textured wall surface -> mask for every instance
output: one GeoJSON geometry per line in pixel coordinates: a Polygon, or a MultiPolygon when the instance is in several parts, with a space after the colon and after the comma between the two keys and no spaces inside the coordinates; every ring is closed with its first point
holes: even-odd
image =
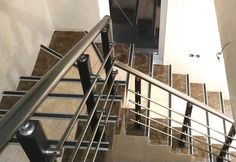
{"type": "Polygon", "coordinates": [[[17,83],[20,75],[29,75],[33,68],[39,49],[40,44],[45,44],[47,45],[51,36],[53,28],[50,20],[45,0],[36,1],[26,0],[21,0],[17,1],[13,0],[1,0],[0,5],[0,69],[0,93],[4,90],[11,90],[15,89],[17,83]]]}
{"type": "Polygon", "coordinates": [[[231,100],[232,108],[234,119],[236,122],[236,85],[235,87],[236,79],[236,70],[235,72],[236,66],[236,54],[235,56],[236,50],[236,19],[235,14],[236,16],[236,9],[235,11],[236,5],[236,1],[234,0],[226,0],[228,1],[222,0],[215,0],[215,3],[218,21],[220,34],[221,36],[221,44],[223,45],[227,43],[227,42],[231,42],[230,43],[225,49],[223,55],[225,62],[226,68],[229,87],[230,96],[231,100]]]}

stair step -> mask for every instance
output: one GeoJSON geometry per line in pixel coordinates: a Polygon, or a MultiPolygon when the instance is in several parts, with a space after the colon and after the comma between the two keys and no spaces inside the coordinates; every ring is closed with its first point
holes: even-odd
{"type": "Polygon", "coordinates": [[[208,100],[208,105],[216,110],[216,111],[221,112],[222,112],[220,100],[220,96],[219,92],[207,92],[208,100]]]}
{"type": "Polygon", "coordinates": [[[226,100],[222,101],[224,102],[224,113],[227,117],[232,118],[233,118],[232,110],[231,105],[231,104],[230,100],[226,100]]]}
{"type": "MultiPolygon", "coordinates": [[[[63,55],[64,55],[80,40],[85,36],[85,32],[79,32],[61,31],[55,31],[53,34],[49,47],[50,48],[59,53],[63,55]]],[[[33,70],[32,75],[37,76],[42,76],[54,66],[58,61],[58,59],[46,53],[45,51],[41,50],[40,50],[35,66],[33,70]]]]}
{"type": "MultiPolygon", "coordinates": [[[[135,120],[135,113],[134,113],[129,110],[133,110],[134,112],[134,109],[126,109],[125,117],[127,118],[125,119],[126,125],[126,135],[144,136],[145,129],[144,126],[140,126],[140,128],[136,128],[135,126],[135,122],[131,121],[132,120],[130,119],[135,120]]],[[[144,114],[146,117],[145,113],[146,115],[146,111],[143,109],[141,109],[141,114],[144,114]]],[[[145,120],[142,116],[141,118],[141,122],[144,123],[145,123],[145,120]]]]}
{"type": "MultiPolygon", "coordinates": [[[[205,144],[194,139],[192,139],[193,141],[193,145],[196,145],[197,147],[193,147],[193,152],[192,161],[207,162],[208,160],[208,153],[204,151],[204,150],[208,150],[208,146],[205,144]],[[200,148],[197,148],[198,146],[200,148]],[[203,150],[201,150],[202,148],[203,150]]],[[[194,138],[196,138],[207,143],[207,138],[202,136],[194,136],[194,138]]]]}
{"type": "MultiPolygon", "coordinates": [[[[75,98],[83,98],[84,96],[84,94],[68,93],[50,93],[49,92],[48,97],[59,98],[67,98],[69,99],[72,98],[70,99],[75,98]]],[[[28,92],[26,91],[5,91],[4,90],[3,95],[10,96],[17,96],[21,97],[25,95],[28,92]]],[[[115,95],[115,101],[121,101],[122,97],[121,95],[115,95]]],[[[104,93],[101,97],[102,100],[105,100],[107,95],[105,94],[104,93]]],[[[95,97],[97,97],[100,95],[98,94],[94,94],[95,97]]],[[[113,96],[109,96],[109,99],[113,98],[111,97],[113,96]]]]}
{"type": "MultiPolygon", "coordinates": [[[[149,142],[150,144],[161,145],[167,145],[167,139],[168,139],[167,135],[152,129],[150,129],[149,142]]],[[[154,128],[164,132],[164,133],[168,133],[168,128],[165,126],[163,126],[168,124],[168,123],[167,119],[163,119],[153,118],[154,119],[150,120],[150,126],[154,128]],[[160,123],[164,124],[165,125],[161,125],[160,123]],[[154,122],[157,121],[161,123],[154,122]],[[154,121],[151,120],[156,120],[154,121]]]]}
{"type": "Polygon", "coordinates": [[[150,70],[149,72],[150,67],[149,69],[150,65],[151,55],[147,53],[136,53],[138,52],[134,53],[133,60],[133,62],[132,67],[148,75],[150,75],[150,70]]]}
{"type": "Polygon", "coordinates": [[[180,140],[176,139],[177,138],[180,138],[181,133],[182,129],[182,127],[174,127],[175,130],[172,130],[172,136],[176,137],[176,138],[173,138],[172,139],[172,152],[175,153],[188,154],[189,152],[188,148],[189,148],[188,144],[187,143],[184,147],[180,147],[178,143],[180,142],[178,141],[180,140]]]}
{"type": "Polygon", "coordinates": [[[169,66],[167,65],[154,65],[153,73],[153,77],[158,80],[162,82],[163,83],[168,84],[168,80],[169,66]]]}
{"type": "Polygon", "coordinates": [[[199,83],[190,83],[190,88],[191,94],[190,92],[191,96],[192,97],[197,100],[204,103],[204,95],[203,84],[199,83]]]}
{"type": "Polygon", "coordinates": [[[172,87],[180,91],[181,92],[186,94],[187,92],[187,88],[186,75],[182,74],[172,74],[172,79],[173,77],[172,82],[172,87]]]}
{"type": "MultiPolygon", "coordinates": [[[[212,144],[213,148],[212,146],[212,150],[213,154],[218,155],[220,154],[220,151],[222,148],[222,144],[212,144]],[[219,148],[220,150],[218,150],[219,148]],[[217,150],[217,148],[218,148],[218,149],[217,150]]],[[[216,160],[217,157],[213,155],[214,160],[216,160]]]]}

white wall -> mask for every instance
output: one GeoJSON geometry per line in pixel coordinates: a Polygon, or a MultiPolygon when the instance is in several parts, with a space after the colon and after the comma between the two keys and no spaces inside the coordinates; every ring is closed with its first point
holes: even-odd
{"type": "Polygon", "coordinates": [[[15,90],[20,75],[30,75],[33,69],[34,64],[38,54],[40,44],[45,44],[47,45],[51,37],[52,32],[53,28],[49,16],[46,3],[46,0],[35,1],[29,0],[1,0],[0,3],[0,93],[4,90],[15,90]]]}
{"type": "Polygon", "coordinates": [[[54,27],[58,30],[85,30],[89,31],[104,15],[109,15],[109,1],[107,0],[76,0],[78,1],[72,0],[48,0],[47,2],[54,27]]]}
{"type": "Polygon", "coordinates": [[[234,0],[226,0],[228,1],[222,0],[215,0],[216,9],[217,13],[219,26],[222,44],[224,44],[229,41],[231,43],[225,48],[224,52],[224,56],[226,67],[227,75],[229,86],[230,96],[232,107],[234,121],[236,121],[236,70],[235,72],[236,66],[236,19],[235,14],[236,16],[236,9],[235,11],[236,5],[236,1],[234,0]]]}
{"type": "Polygon", "coordinates": [[[218,61],[216,55],[217,52],[221,51],[221,46],[216,15],[215,11],[214,0],[168,0],[168,5],[166,25],[166,34],[164,48],[164,64],[172,64],[173,68],[173,72],[178,73],[190,73],[190,80],[193,82],[205,82],[208,90],[215,91],[213,90],[222,91],[225,98],[228,98],[228,90],[225,72],[224,64],[224,60],[218,61]],[[188,54],[199,54],[201,58],[190,58],[188,54]]]}

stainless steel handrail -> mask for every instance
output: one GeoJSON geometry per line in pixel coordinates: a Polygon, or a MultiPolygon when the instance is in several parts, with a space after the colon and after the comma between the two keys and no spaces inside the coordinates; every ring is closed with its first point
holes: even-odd
{"type": "Polygon", "coordinates": [[[12,107],[9,111],[0,121],[0,151],[4,147],[16,132],[26,121],[33,113],[36,109],[42,102],[46,98],[48,94],[56,85],[65,74],[79,57],[87,48],[91,43],[106,26],[111,22],[111,18],[109,16],[105,16],[102,20],[97,23],[88,34],[71,49],[67,53],[50,71],[46,73],[44,77],[38,82],[35,85],[20,101],[16,103],[16,105],[12,107]]]}
{"type": "Polygon", "coordinates": [[[114,65],[121,69],[134,75],[139,77],[144,80],[151,83],[152,84],[174,95],[199,107],[208,112],[212,113],[212,114],[217,116],[231,123],[234,123],[233,119],[230,118],[218,112],[212,108],[193,98],[171,87],[141,72],[119,61],[116,61],[114,65]]]}

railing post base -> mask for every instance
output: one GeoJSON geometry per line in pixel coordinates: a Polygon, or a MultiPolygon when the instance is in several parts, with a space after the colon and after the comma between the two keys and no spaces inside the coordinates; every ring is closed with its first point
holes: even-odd
{"type": "Polygon", "coordinates": [[[48,151],[50,147],[46,138],[46,136],[39,122],[40,121],[35,120],[33,121],[29,121],[23,126],[22,126],[16,134],[17,137],[27,156],[31,162],[48,162],[50,157],[50,155],[47,155],[47,151],[48,151]]]}

